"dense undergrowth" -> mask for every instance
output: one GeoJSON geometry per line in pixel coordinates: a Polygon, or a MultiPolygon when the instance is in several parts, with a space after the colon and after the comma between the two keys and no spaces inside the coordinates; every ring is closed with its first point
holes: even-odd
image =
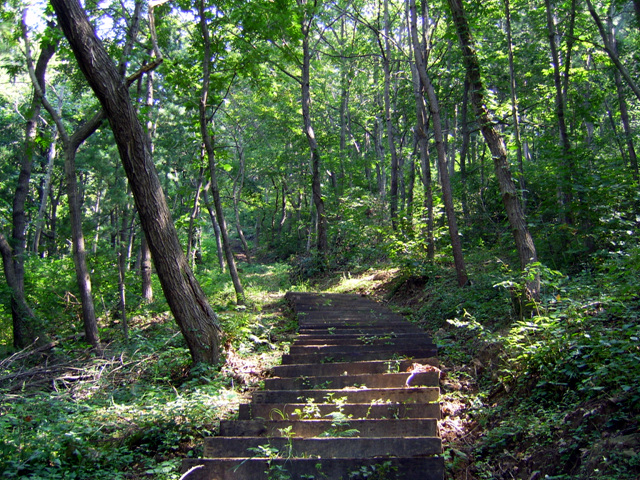
{"type": "MultiPolygon", "coordinates": [[[[442,402],[444,417],[441,423],[449,479],[572,478],[634,479],[640,477],[640,349],[640,277],[640,249],[631,247],[616,253],[597,253],[581,268],[573,268],[570,275],[538,265],[543,281],[542,297],[529,318],[515,317],[512,294],[525,280],[496,254],[485,249],[467,255],[471,285],[457,289],[454,274],[446,255],[431,263],[415,260],[415,256],[386,255],[383,263],[370,268],[337,261],[329,268],[313,258],[297,258],[292,264],[240,265],[250,303],[247,308],[235,308],[233,290],[225,276],[211,271],[199,271],[202,283],[217,310],[228,339],[225,366],[191,366],[188,350],[163,301],[137,308],[129,317],[130,338],[124,339],[119,318],[106,308],[100,328],[105,350],[95,353],[75,335],[76,326],[55,319],[77,317],[78,305],[67,291],[72,272],[40,288],[57,294],[39,298],[41,311],[51,311],[52,333],[49,348],[4,353],[0,362],[0,473],[5,478],[36,479],[177,479],[182,457],[201,455],[202,437],[216,433],[220,419],[232,417],[239,402],[259,385],[263,373],[285,349],[296,326],[283,312],[282,296],[287,289],[307,289],[366,293],[384,301],[435,336],[444,373],[442,402]]],[[[45,266],[62,273],[68,266],[45,266]]]]}
{"type": "Polygon", "coordinates": [[[163,300],[139,309],[129,320],[129,338],[125,339],[115,317],[104,316],[101,332],[105,350],[96,353],[62,326],[47,349],[30,348],[4,357],[0,362],[0,474],[1,478],[42,479],[177,479],[181,458],[201,454],[202,437],[215,433],[220,419],[231,417],[239,402],[261,381],[263,371],[277,361],[292,327],[280,311],[284,289],[290,288],[287,265],[276,264],[268,266],[244,266],[245,285],[252,302],[245,310],[232,305],[233,291],[224,275],[205,272],[203,286],[219,307],[218,315],[227,336],[226,365],[219,366],[192,365],[187,347],[163,300]]]}
{"type": "Polygon", "coordinates": [[[453,478],[505,479],[510,478],[537,479],[635,479],[640,477],[640,346],[640,283],[639,272],[640,250],[631,250],[594,258],[589,268],[570,276],[538,266],[543,277],[543,295],[531,318],[515,319],[509,291],[524,280],[512,274],[500,260],[488,258],[471,263],[473,285],[457,290],[452,272],[433,267],[419,276],[409,276],[394,285],[395,298],[407,314],[434,334],[447,375],[443,385],[444,435],[447,442],[448,473],[453,478]]]}

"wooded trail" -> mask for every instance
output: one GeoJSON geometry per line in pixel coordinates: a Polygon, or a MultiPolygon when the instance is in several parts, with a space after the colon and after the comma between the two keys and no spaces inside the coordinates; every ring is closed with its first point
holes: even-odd
{"type": "Polygon", "coordinates": [[[436,348],[429,335],[380,304],[364,296],[339,294],[289,293],[285,296],[299,319],[299,332],[288,353],[283,356],[281,365],[273,368],[271,377],[266,379],[264,389],[253,393],[251,403],[240,405],[238,420],[221,421],[219,436],[206,438],[203,459],[186,459],[183,463],[184,480],[269,479],[364,479],[443,480],[444,463],[437,421],[440,417],[439,394],[439,371],[436,366],[436,348]]]}

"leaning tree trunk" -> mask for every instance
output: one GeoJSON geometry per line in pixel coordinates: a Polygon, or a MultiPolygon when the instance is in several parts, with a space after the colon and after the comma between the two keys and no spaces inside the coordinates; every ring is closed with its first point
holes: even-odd
{"type": "MultiPolygon", "coordinates": [[[[462,0],[448,0],[453,14],[453,20],[456,28],[462,51],[463,59],[471,86],[471,99],[474,110],[483,135],[494,159],[494,168],[508,219],[513,233],[521,267],[523,271],[527,266],[537,262],[537,255],[534,243],[527,226],[525,217],[510,170],[505,143],[501,135],[496,128],[491,113],[487,108],[484,97],[484,87],[480,73],[480,67],[467,21],[463,9],[462,0]]],[[[526,282],[525,293],[528,299],[538,300],[540,291],[540,278],[537,274],[526,282]]]]}
{"type": "Polygon", "coordinates": [[[222,334],[217,316],[210,306],[184,255],[151,155],[149,141],[137,116],[127,86],[101,42],[97,38],[87,17],[77,0],[51,0],[60,26],[69,42],[82,72],[101,103],[109,120],[132,191],[143,229],[145,233],[165,296],[190,350],[194,362],[216,363],[220,359],[221,338],[222,334]]]}

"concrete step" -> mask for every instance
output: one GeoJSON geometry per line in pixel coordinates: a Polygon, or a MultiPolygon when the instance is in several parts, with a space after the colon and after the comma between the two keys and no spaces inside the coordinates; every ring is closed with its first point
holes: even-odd
{"type": "Polygon", "coordinates": [[[334,334],[298,335],[292,345],[337,345],[341,344],[350,345],[359,345],[384,344],[388,342],[393,342],[396,344],[405,343],[434,343],[428,334],[419,332],[397,333],[396,332],[390,333],[387,332],[382,334],[378,333],[364,334],[366,333],[334,334]]]}
{"type": "Polygon", "coordinates": [[[387,334],[391,331],[395,333],[409,333],[422,334],[425,332],[417,327],[407,323],[403,325],[395,325],[392,329],[386,325],[358,325],[360,326],[351,325],[347,326],[343,324],[326,325],[326,324],[303,326],[299,326],[298,333],[302,335],[337,335],[346,334],[369,335],[383,335],[387,334]]]}
{"type": "MultiPolygon", "coordinates": [[[[265,379],[264,384],[266,390],[292,390],[319,389],[326,388],[341,389],[347,387],[356,387],[365,386],[368,388],[398,388],[405,387],[411,373],[383,373],[379,374],[370,374],[327,376],[307,376],[276,378],[269,378],[265,379]]],[[[435,372],[414,373],[409,386],[439,386],[439,372],[435,372]]]]}
{"type": "Polygon", "coordinates": [[[300,457],[363,458],[405,456],[412,457],[419,457],[437,455],[442,453],[442,443],[440,437],[396,437],[352,438],[332,437],[328,438],[262,437],[210,437],[205,439],[203,458],[223,458],[265,456],[277,456],[285,458],[300,457]]]}
{"type": "Polygon", "coordinates": [[[279,377],[320,376],[353,375],[364,374],[391,373],[405,372],[415,363],[426,365],[439,366],[437,358],[433,357],[417,357],[413,359],[403,360],[378,360],[355,362],[311,363],[304,363],[275,366],[271,368],[271,375],[279,377]]]}
{"type": "Polygon", "coordinates": [[[319,419],[325,419],[338,412],[350,418],[357,419],[399,419],[430,418],[441,419],[440,404],[435,402],[409,403],[390,402],[378,404],[364,403],[346,403],[338,405],[334,403],[289,403],[248,403],[239,405],[238,419],[242,420],[259,419],[276,420],[319,419]]]}
{"type": "Polygon", "coordinates": [[[282,364],[287,365],[303,363],[325,363],[346,362],[376,360],[390,360],[395,358],[400,359],[419,358],[432,357],[436,355],[438,349],[434,346],[430,346],[411,348],[399,348],[395,351],[385,350],[350,349],[346,348],[341,351],[321,353],[285,354],[282,357],[282,364]]]}
{"type": "Polygon", "coordinates": [[[267,437],[282,436],[284,432],[297,438],[303,438],[327,436],[344,436],[346,432],[353,437],[400,437],[404,436],[411,437],[423,436],[436,437],[439,433],[436,419],[409,419],[359,420],[348,418],[343,412],[336,412],[336,419],[282,420],[224,420],[220,422],[220,437],[255,436],[267,437]]]}
{"type": "MultiPolygon", "coordinates": [[[[289,354],[294,355],[323,354],[327,355],[336,354],[342,355],[354,352],[354,345],[298,345],[294,344],[290,346],[289,354]]],[[[369,344],[361,344],[357,349],[358,352],[369,352],[373,351],[380,352],[388,352],[400,354],[405,351],[413,351],[421,349],[435,350],[436,346],[432,343],[422,343],[418,341],[412,343],[394,344],[379,344],[375,345],[369,344]]]]}
{"type": "Polygon", "coordinates": [[[201,467],[192,471],[184,480],[266,480],[274,478],[280,473],[280,478],[300,479],[305,478],[340,480],[362,480],[366,478],[376,478],[388,480],[442,480],[444,475],[444,462],[442,457],[425,457],[421,458],[400,457],[384,459],[374,458],[365,459],[295,458],[264,459],[258,458],[214,459],[187,459],[183,461],[182,474],[195,467],[201,467]]]}
{"type": "Polygon", "coordinates": [[[332,403],[339,400],[345,403],[382,403],[386,402],[401,403],[426,403],[438,401],[440,391],[439,387],[409,387],[404,388],[338,389],[283,390],[273,391],[257,391],[253,393],[252,403],[308,403],[312,402],[319,403],[325,402],[332,403]]]}

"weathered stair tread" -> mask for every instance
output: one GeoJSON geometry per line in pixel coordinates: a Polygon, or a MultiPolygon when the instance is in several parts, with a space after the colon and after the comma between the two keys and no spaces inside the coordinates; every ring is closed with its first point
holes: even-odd
{"type": "Polygon", "coordinates": [[[356,345],[354,346],[385,344],[393,343],[393,344],[414,343],[433,343],[430,335],[425,333],[409,332],[400,332],[391,334],[379,333],[370,333],[372,334],[360,333],[308,334],[298,335],[293,344],[297,346],[306,345],[356,345]]]}
{"type": "MultiPolygon", "coordinates": [[[[368,388],[400,388],[405,386],[408,379],[411,373],[381,373],[379,374],[336,375],[332,376],[308,376],[302,375],[298,377],[272,378],[265,379],[264,384],[266,390],[320,389],[325,388],[341,389],[347,387],[352,387],[365,386],[368,388]]],[[[430,372],[415,373],[411,380],[410,386],[439,386],[439,373],[435,371],[430,372]]]]}
{"type": "Polygon", "coordinates": [[[302,391],[296,390],[262,391],[253,392],[252,403],[265,403],[314,402],[331,401],[342,399],[349,403],[370,403],[401,402],[405,403],[430,402],[438,402],[439,392],[439,387],[406,387],[408,388],[379,389],[375,388],[367,389],[329,389],[307,390],[302,391]]]}
{"type": "MultiPolygon", "coordinates": [[[[339,405],[342,413],[355,419],[434,418],[441,419],[440,404],[435,402],[411,403],[390,402],[382,404],[360,403],[348,403],[339,405]]],[[[264,403],[248,403],[239,405],[238,418],[242,420],[257,419],[300,419],[300,414],[308,416],[304,410],[310,406],[306,403],[278,403],[274,404],[264,403]]],[[[312,412],[322,418],[328,418],[333,413],[338,411],[338,405],[334,403],[314,403],[312,412]]]]}
{"type": "Polygon", "coordinates": [[[404,333],[408,334],[413,333],[424,333],[424,331],[413,325],[406,323],[403,325],[396,326],[392,329],[385,325],[361,325],[357,326],[335,325],[318,325],[300,326],[298,333],[302,335],[345,335],[349,334],[368,335],[384,335],[390,331],[397,333],[404,333]]]}
{"type": "Polygon", "coordinates": [[[307,457],[312,456],[338,458],[360,458],[406,456],[410,457],[421,456],[430,456],[442,453],[442,440],[438,437],[373,437],[343,438],[339,437],[327,438],[249,437],[213,437],[205,438],[203,458],[220,458],[247,457],[260,455],[260,447],[266,447],[284,457],[307,457]]]}
{"type": "Polygon", "coordinates": [[[326,376],[341,375],[345,373],[349,375],[404,372],[408,369],[415,363],[438,366],[438,360],[432,356],[403,360],[387,360],[389,359],[364,361],[321,363],[304,363],[274,366],[271,370],[272,375],[278,377],[297,377],[302,375],[315,376],[326,376]]]}
{"type": "Polygon", "coordinates": [[[333,434],[337,437],[340,432],[351,431],[350,435],[354,437],[386,437],[418,436],[437,437],[439,433],[436,419],[431,418],[427,419],[385,419],[377,420],[347,419],[342,426],[335,426],[334,420],[326,419],[284,420],[223,420],[220,424],[220,437],[250,436],[261,436],[266,437],[281,436],[283,431],[288,431],[297,438],[320,436],[324,434],[333,434]]]}
{"type": "Polygon", "coordinates": [[[294,459],[279,458],[270,460],[257,458],[209,459],[187,459],[183,461],[182,469],[183,473],[193,467],[201,465],[203,467],[191,472],[185,480],[236,480],[240,479],[267,480],[271,469],[272,472],[279,468],[286,470],[293,479],[300,479],[303,475],[334,480],[349,480],[353,478],[351,474],[363,467],[372,473],[383,471],[385,480],[442,480],[444,473],[444,462],[442,457],[405,458],[404,457],[384,459],[373,458],[367,459],[344,459],[316,458],[294,459]]]}
{"type": "MultiPolygon", "coordinates": [[[[376,345],[364,344],[357,347],[357,352],[386,352],[390,358],[394,354],[402,355],[402,352],[424,349],[428,351],[435,350],[435,346],[432,342],[427,343],[417,342],[410,344],[380,344],[376,345]]],[[[347,355],[354,352],[354,346],[350,345],[294,345],[290,347],[290,355],[317,355],[321,354],[326,355],[347,355]]]]}
{"type": "Polygon", "coordinates": [[[346,350],[342,352],[324,353],[286,354],[282,356],[282,365],[301,363],[311,363],[318,362],[327,363],[356,361],[379,360],[389,360],[393,356],[404,358],[422,358],[435,356],[437,350],[435,346],[424,346],[426,347],[411,349],[400,349],[396,352],[392,352],[387,350],[377,351],[375,349],[368,351],[361,351],[357,349],[346,350]]]}

